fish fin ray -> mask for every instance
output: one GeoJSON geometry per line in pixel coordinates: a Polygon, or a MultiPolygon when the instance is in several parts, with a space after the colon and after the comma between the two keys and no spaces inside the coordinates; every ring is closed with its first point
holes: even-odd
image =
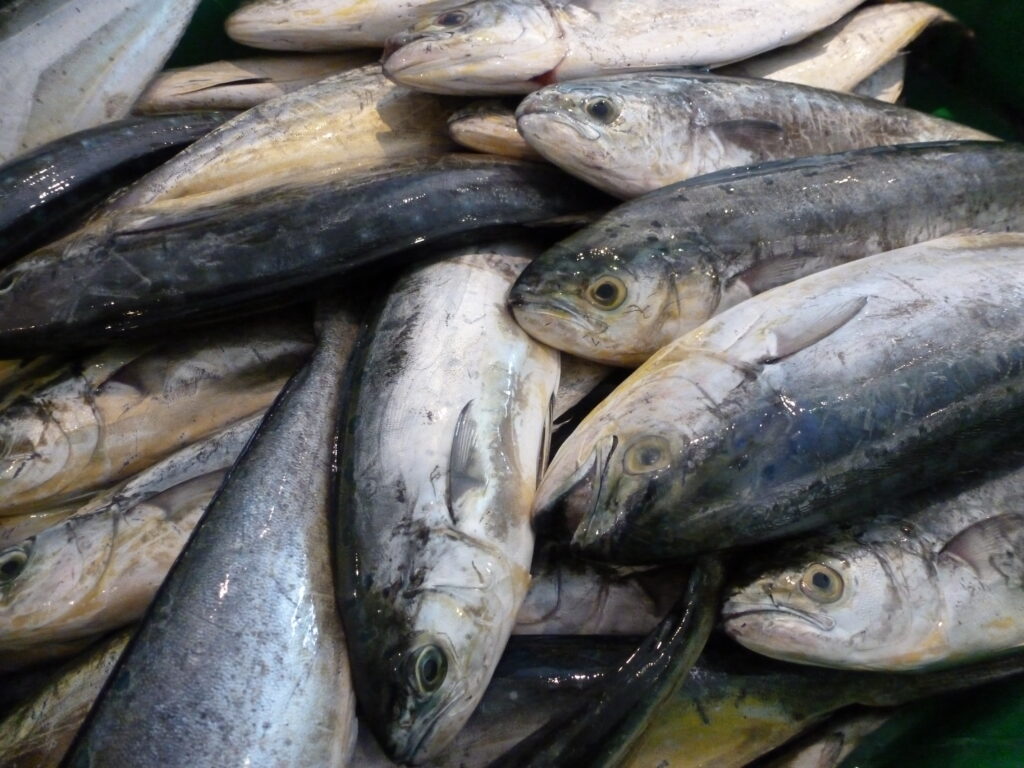
{"type": "Polygon", "coordinates": [[[477,424],[472,415],[471,408],[474,401],[470,400],[463,408],[459,415],[455,428],[449,460],[448,487],[448,510],[453,522],[457,521],[455,510],[461,498],[468,492],[485,484],[485,480],[479,462],[478,433],[477,424]]]}
{"type": "Polygon", "coordinates": [[[965,563],[984,581],[996,581],[1003,579],[1024,588],[1024,514],[1005,514],[987,518],[970,526],[953,537],[940,551],[939,555],[951,556],[965,563]]]}
{"type": "Polygon", "coordinates": [[[796,254],[789,257],[766,260],[738,274],[730,280],[725,289],[730,290],[737,283],[741,283],[753,294],[759,294],[781,285],[786,284],[813,273],[818,272],[843,262],[832,259],[815,258],[805,254],[796,254]]]}
{"type": "Polygon", "coordinates": [[[771,364],[810,347],[828,337],[850,322],[864,308],[868,300],[868,296],[859,296],[850,299],[809,320],[806,316],[800,318],[803,322],[790,328],[784,324],[772,332],[768,351],[758,362],[762,364],[771,364]]]}

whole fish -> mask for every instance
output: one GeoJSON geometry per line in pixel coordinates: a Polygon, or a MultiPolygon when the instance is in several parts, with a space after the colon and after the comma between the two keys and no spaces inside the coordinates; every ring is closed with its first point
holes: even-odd
{"type": "Polygon", "coordinates": [[[130,0],[82,3],[72,0],[12,0],[0,8],[0,87],[5,97],[5,108],[0,116],[0,162],[65,135],[125,117],[141,91],[171,53],[200,0],[130,0]]]}
{"type": "Polygon", "coordinates": [[[0,764],[8,768],[49,768],[59,764],[91,706],[131,637],[132,629],[120,631],[99,643],[80,657],[70,661],[54,673],[53,678],[40,690],[0,720],[0,764]]]}
{"type": "Polygon", "coordinates": [[[912,493],[958,468],[978,463],[1016,430],[1016,419],[1024,405],[1024,313],[1016,311],[1024,291],[1024,234],[1001,234],[946,238],[842,265],[747,300],[663,348],[596,408],[560,448],[538,489],[536,510],[547,511],[565,497],[573,520],[582,518],[572,542],[587,555],[625,563],[649,563],[685,557],[697,552],[771,540],[870,510],[880,496],[912,493]]]}
{"type": "Polygon", "coordinates": [[[121,356],[116,347],[86,360],[83,366],[0,413],[0,515],[42,511],[86,495],[138,471],[177,450],[267,407],[310,350],[308,327],[297,321],[281,319],[256,323],[242,333],[236,327],[221,328],[135,354],[129,347],[121,356]]]}
{"type": "Polygon", "coordinates": [[[896,2],[859,8],[832,25],[799,43],[721,68],[720,74],[784,81],[840,91],[851,91],[902,51],[931,24],[956,22],[950,14],[938,7],[922,2],[896,2]]]}
{"type": "Polygon", "coordinates": [[[434,13],[460,4],[460,0],[250,0],[231,14],[226,21],[226,32],[237,42],[258,48],[277,50],[342,50],[350,48],[383,46],[387,38],[405,29],[424,13],[434,13]]]}
{"type": "Polygon", "coordinates": [[[701,74],[672,74],[641,72],[586,79],[549,86],[526,96],[516,111],[518,129],[529,145],[551,162],[608,193],[627,199],[689,178],[743,165],[885,145],[946,140],[996,140],[993,136],[928,114],[849,94],[787,83],[701,74]]]}
{"type": "Polygon", "coordinates": [[[905,80],[907,56],[899,55],[860,83],[855,87],[853,92],[858,95],[890,103],[896,103],[902,95],[905,80]]]}
{"type": "Polygon", "coordinates": [[[325,78],[370,63],[371,53],[264,57],[212,62],[190,67],[163,70],[152,80],[133,106],[135,113],[155,113],[202,109],[248,109],[271,99],[305,87],[325,78]]]}
{"type": "Polygon", "coordinates": [[[517,129],[514,110],[498,100],[487,100],[474,102],[454,112],[448,119],[448,130],[451,137],[456,143],[477,151],[515,158],[540,160],[540,155],[528,145],[517,129]]]}
{"type": "Polygon", "coordinates": [[[452,107],[446,100],[398,86],[384,77],[377,63],[337,74],[268,101],[246,111],[141,180],[109,205],[107,210],[128,208],[164,199],[181,198],[231,188],[235,197],[273,186],[328,168],[338,175],[370,170],[408,159],[427,159],[454,148],[446,132],[446,119],[452,107]]]}
{"type": "Polygon", "coordinates": [[[5,264],[69,232],[103,199],[167,160],[182,149],[208,133],[230,117],[229,113],[205,112],[186,116],[136,117],[115,121],[52,141],[0,167],[0,264],[5,264]]]}
{"type": "Polygon", "coordinates": [[[226,755],[237,765],[345,767],[355,736],[355,713],[344,638],[334,604],[328,543],[328,501],[331,456],[340,393],[358,323],[347,309],[322,311],[318,346],[310,363],[289,382],[239,459],[170,574],[78,736],[67,761],[69,765],[213,766],[222,763],[226,755]]]}
{"type": "Polygon", "coordinates": [[[388,755],[399,762],[420,763],[439,754],[466,722],[482,696],[510,634],[527,590],[534,540],[529,513],[550,436],[550,409],[558,378],[558,353],[534,342],[514,322],[504,303],[507,290],[534,250],[509,244],[486,249],[471,249],[406,274],[391,291],[374,324],[358,367],[345,432],[338,503],[338,596],[353,662],[353,678],[366,721],[388,755]]]}
{"type": "Polygon", "coordinates": [[[975,666],[913,675],[841,671],[772,662],[732,646],[710,644],[682,684],[653,713],[643,734],[621,765],[626,768],[740,768],[815,725],[832,713],[855,704],[891,707],[945,691],[960,690],[1020,673],[1024,660],[1021,656],[975,666]]]}
{"type": "Polygon", "coordinates": [[[970,228],[1005,230],[1024,228],[1024,203],[1016,191],[1024,170],[1024,149],[1021,145],[965,142],[876,148],[720,172],[660,189],[616,208],[601,219],[548,250],[525,270],[509,295],[517,321],[539,340],[580,357],[625,366],[638,365],[660,348],[725,309],[765,290],[841,263],[970,228]]]}
{"type": "Polygon", "coordinates": [[[1000,469],[935,490],[907,502],[876,507],[877,518],[856,527],[778,550],[773,564],[735,590],[722,610],[727,633],[747,647],[775,658],[827,666],[902,671],[962,663],[1024,646],[1024,609],[1018,584],[1023,574],[1018,563],[1024,559],[1024,455],[1018,452],[1002,460],[1000,469]]]}
{"type": "Polygon", "coordinates": [[[857,0],[782,0],[768,4],[745,0],[728,0],[711,4],[698,0],[639,0],[631,2],[616,0],[478,0],[438,13],[425,13],[413,27],[389,39],[385,50],[384,71],[398,82],[437,93],[524,93],[550,83],[628,69],[716,65],[744,59],[761,52],[798,41],[832,23],[858,4],[857,0]]]}
{"type": "Polygon", "coordinates": [[[172,201],[124,211],[32,255],[0,274],[0,353],[40,352],[46,348],[164,327],[168,319],[184,320],[224,315],[228,310],[294,298],[298,290],[364,266],[382,267],[423,258],[429,246],[525,225],[539,224],[561,215],[602,208],[606,200],[592,189],[545,165],[465,154],[396,166],[354,179],[326,174],[315,183],[280,187],[201,207],[179,207],[172,201]]]}

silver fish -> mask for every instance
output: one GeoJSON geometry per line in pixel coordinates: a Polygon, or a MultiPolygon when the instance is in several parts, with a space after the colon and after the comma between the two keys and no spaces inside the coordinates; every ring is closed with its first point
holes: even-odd
{"type": "Polygon", "coordinates": [[[462,727],[482,697],[510,633],[528,586],[533,540],[529,511],[549,436],[550,405],[558,381],[558,353],[532,341],[513,321],[503,301],[509,286],[534,250],[509,245],[467,251],[407,274],[390,293],[369,338],[350,408],[339,498],[339,603],[350,641],[355,685],[367,722],[388,754],[397,761],[418,763],[438,755],[462,727]]]}

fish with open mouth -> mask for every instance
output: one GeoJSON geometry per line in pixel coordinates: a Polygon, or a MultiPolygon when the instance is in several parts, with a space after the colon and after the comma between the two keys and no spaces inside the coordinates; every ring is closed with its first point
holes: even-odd
{"type": "Polygon", "coordinates": [[[838,264],[970,228],[998,231],[1024,229],[1024,207],[1018,187],[1024,172],[1024,146],[992,142],[953,142],[873,148],[772,163],[715,173],[675,184],[628,202],[546,251],[524,270],[509,296],[517,320],[531,335],[556,348],[589,359],[621,366],[637,366],[660,348],[724,310],[763,291],[838,264]]]}
{"type": "Polygon", "coordinates": [[[515,110],[499,100],[485,100],[474,102],[452,113],[448,120],[449,134],[456,143],[480,152],[524,159],[541,160],[540,155],[528,145],[516,127],[515,110]]]}
{"type": "Polygon", "coordinates": [[[476,94],[525,93],[547,84],[614,71],[687,66],[705,67],[744,59],[761,52],[796,42],[832,23],[860,3],[856,0],[781,0],[768,4],[751,0],[728,0],[711,4],[700,0],[552,0],[480,0],[421,17],[411,28],[388,39],[382,63],[386,74],[398,82],[431,92],[476,94]]]}
{"type": "Polygon", "coordinates": [[[529,512],[550,436],[550,409],[558,380],[559,354],[533,341],[516,325],[503,301],[509,287],[535,249],[508,243],[468,250],[405,274],[388,296],[366,340],[346,419],[338,504],[338,598],[353,661],[353,677],[366,722],[390,758],[415,765],[438,755],[466,722],[481,699],[510,634],[529,584],[534,539],[529,512]]]}
{"type": "Polygon", "coordinates": [[[1017,311],[1024,292],[1024,234],[951,236],[842,265],[754,297],[725,312],[660,350],[593,411],[559,449],[538,490],[535,508],[540,515],[564,504],[575,527],[572,544],[587,556],[622,563],[653,563],[688,557],[696,553],[781,538],[864,513],[879,495],[912,493],[956,469],[978,463],[1014,433],[1024,405],[1024,313],[1017,311]]]}
{"type": "Polygon", "coordinates": [[[525,97],[516,111],[518,129],[528,144],[555,165],[613,195],[627,199],[693,177],[724,169],[783,159],[827,154],[868,147],[949,140],[998,140],[991,135],[925,113],[850,94],[789,83],[706,74],[642,72],[583,79],[548,86],[525,97]]]}
{"type": "Polygon", "coordinates": [[[758,576],[734,589],[722,610],[726,633],[748,648],[778,659],[840,668],[906,671],[953,665],[999,655],[1024,645],[1024,600],[1021,595],[1024,555],[1024,454],[1014,452],[996,458],[998,468],[951,483],[903,503],[882,505],[873,521],[778,549],[758,576]]]}

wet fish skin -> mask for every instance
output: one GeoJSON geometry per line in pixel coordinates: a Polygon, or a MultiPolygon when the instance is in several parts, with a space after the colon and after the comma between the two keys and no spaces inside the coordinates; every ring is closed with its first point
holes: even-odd
{"type": "Polygon", "coordinates": [[[587,556],[622,563],[651,563],[792,535],[865,512],[879,496],[908,494],[956,470],[977,464],[1012,434],[1024,399],[1017,384],[1024,371],[1020,314],[1014,310],[1023,291],[1019,260],[1024,257],[1024,235],[1001,234],[943,238],[837,267],[745,301],[663,348],[590,414],[556,454],[538,490],[535,514],[549,513],[564,501],[576,526],[572,543],[587,556]]]}
{"type": "Polygon", "coordinates": [[[128,642],[133,629],[121,631],[98,643],[86,653],[64,665],[44,687],[0,720],[0,764],[12,768],[31,766],[38,768],[49,768],[59,764],[81,723],[128,642]]]}
{"type": "Polygon", "coordinates": [[[1014,559],[1024,555],[1024,518],[1019,514],[1024,493],[1024,454],[1013,452],[994,458],[994,469],[955,481],[903,502],[881,505],[874,520],[825,534],[779,550],[753,577],[740,581],[723,608],[726,631],[740,643],[760,653],[800,663],[855,669],[909,671],[959,664],[1000,654],[1024,644],[1014,559]]]}
{"type": "Polygon", "coordinates": [[[496,100],[474,102],[455,112],[448,119],[449,134],[456,143],[476,151],[523,159],[542,159],[525,141],[515,125],[515,110],[496,100]]]}
{"type": "Polygon", "coordinates": [[[8,106],[0,117],[0,162],[65,135],[125,117],[135,99],[170,54],[200,0],[131,0],[116,3],[100,2],[84,4],[67,0],[21,0],[7,4],[0,19],[0,85],[8,106]]]}
{"type": "Polygon", "coordinates": [[[777,80],[842,91],[850,91],[896,56],[931,24],[956,22],[955,18],[942,9],[924,2],[900,2],[863,7],[847,15],[834,24],[797,44],[730,65],[719,70],[720,74],[777,80]]]}
{"type": "Polygon", "coordinates": [[[510,634],[527,589],[534,540],[529,512],[550,437],[550,405],[558,382],[558,353],[534,342],[515,323],[503,302],[506,291],[535,249],[511,241],[452,252],[445,259],[406,273],[390,292],[368,335],[346,418],[338,501],[338,602],[349,637],[357,692],[368,724],[387,754],[397,761],[418,764],[439,755],[465,723],[480,700],[510,634]],[[445,348],[438,351],[437,339],[443,335],[445,348]]]}
{"type": "Polygon", "coordinates": [[[542,85],[614,71],[681,66],[707,66],[735,61],[798,40],[830,24],[858,4],[855,0],[831,0],[810,4],[786,0],[769,5],[739,0],[708,5],[695,0],[676,0],[670,3],[605,0],[538,2],[531,0],[479,0],[434,14],[426,14],[408,30],[390,38],[385,49],[384,71],[398,82],[432,92],[477,94],[526,93],[542,85]]]}
{"type": "Polygon", "coordinates": [[[244,4],[230,15],[226,22],[227,33],[238,42],[258,48],[277,50],[342,50],[361,47],[382,47],[387,38],[409,26],[423,13],[433,13],[460,4],[460,0],[254,0],[244,4]]]}
{"type": "Polygon", "coordinates": [[[0,167],[0,265],[5,265],[63,235],[79,224],[84,216],[107,197],[167,160],[187,146],[216,128],[233,115],[225,112],[202,112],[187,116],[131,117],[65,136],[26,153],[0,167]]]}
{"type": "Polygon", "coordinates": [[[889,709],[877,710],[864,709],[842,714],[831,719],[822,727],[800,739],[794,744],[785,746],[782,754],[766,763],[764,768],[837,768],[845,757],[851,753],[864,738],[879,728],[894,715],[889,709]]]}
{"type": "Polygon", "coordinates": [[[596,361],[621,366],[638,366],[659,348],[749,296],[837,264],[970,228],[1000,231],[1024,227],[1024,209],[1015,190],[1024,168],[1024,150],[1019,144],[954,142],[868,149],[720,172],[667,187],[626,203],[545,252],[523,272],[509,296],[517,321],[532,335],[557,349],[596,361]],[[909,207],[905,201],[916,195],[920,203],[909,207]]]}
{"type": "Polygon", "coordinates": [[[115,346],[94,355],[50,385],[0,412],[0,490],[3,494],[2,515],[49,509],[81,497],[139,471],[169,454],[267,406],[310,350],[308,325],[288,316],[254,323],[245,333],[226,326],[161,346],[115,346]]]}
{"type": "Polygon", "coordinates": [[[224,189],[235,197],[289,182],[329,168],[336,174],[364,172],[406,160],[430,158],[455,148],[446,132],[446,119],[454,106],[451,101],[396,85],[383,77],[378,64],[371,64],[327,78],[254,107],[229,122],[132,186],[127,192],[111,202],[106,211],[129,208],[160,200],[191,197],[224,189]]]}
{"type": "Polygon", "coordinates": [[[378,268],[423,257],[410,249],[545,221],[561,214],[602,209],[607,203],[602,195],[547,166],[465,154],[396,167],[354,180],[328,176],[318,183],[279,188],[184,211],[166,204],[129,210],[27,258],[0,275],[0,286],[11,283],[0,297],[0,350],[18,354],[105,336],[143,333],[169,318],[192,320],[263,302],[280,301],[327,278],[369,266],[378,268]],[[172,262],[164,256],[169,250],[181,255],[172,262]],[[273,261],[262,257],[269,251],[278,255],[273,261]]]}
{"type": "Polygon", "coordinates": [[[516,111],[518,129],[529,145],[551,162],[608,193],[628,199],[680,181],[727,168],[877,146],[950,140],[998,140],[983,132],[910,109],[883,104],[875,100],[795,84],[703,74],[668,74],[647,72],[584,79],[548,86],[525,97],[516,111]]]}
{"type": "Polygon", "coordinates": [[[310,363],[289,382],[234,468],[161,589],[151,609],[73,745],[67,762],[69,766],[137,764],[175,766],[217,765],[229,753],[239,764],[345,766],[354,736],[354,709],[344,637],[334,604],[330,572],[327,506],[332,445],[340,391],[359,322],[353,310],[334,307],[322,311],[317,349],[310,363]]]}
{"type": "Polygon", "coordinates": [[[271,99],[305,87],[331,75],[368,64],[372,55],[369,51],[338,55],[269,56],[220,61],[189,67],[166,69],[153,79],[133,106],[133,112],[140,114],[162,113],[201,109],[249,109],[271,99]]]}

